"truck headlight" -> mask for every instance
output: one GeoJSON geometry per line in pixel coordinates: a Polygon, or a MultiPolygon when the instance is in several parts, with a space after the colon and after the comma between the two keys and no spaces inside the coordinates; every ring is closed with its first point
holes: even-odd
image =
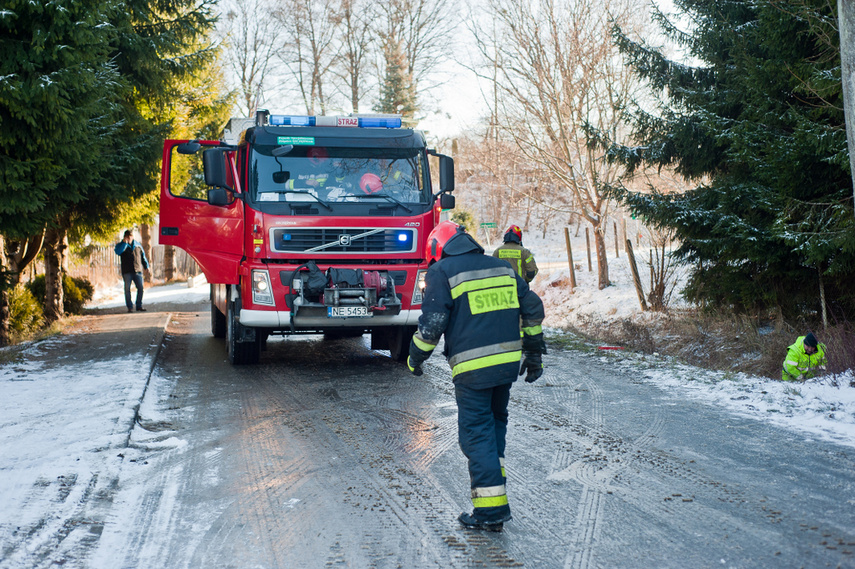
{"type": "Polygon", "coordinates": [[[269,274],[267,270],[252,270],[251,278],[252,292],[252,300],[254,304],[274,306],[274,302],[269,274]]]}
{"type": "Polygon", "coordinates": [[[411,304],[415,305],[423,303],[424,291],[426,285],[425,278],[427,270],[419,270],[417,273],[415,287],[413,292],[411,304]]]}

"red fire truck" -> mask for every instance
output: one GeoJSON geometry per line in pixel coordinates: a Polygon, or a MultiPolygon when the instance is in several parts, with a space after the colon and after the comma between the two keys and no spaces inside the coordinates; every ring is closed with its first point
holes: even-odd
{"type": "Polygon", "coordinates": [[[225,338],[229,362],[236,364],[256,363],[270,334],[371,335],[371,349],[389,350],[393,358],[403,362],[420,313],[428,234],[439,223],[442,210],[454,208],[454,160],[427,148],[423,132],[401,127],[401,117],[372,115],[331,117],[273,115],[261,110],[254,119],[231,120],[222,141],[167,140],[164,146],[160,206],[160,244],[182,247],[198,264],[211,286],[211,324],[213,336],[225,338]],[[433,192],[429,162],[438,163],[439,191],[433,192]]]}

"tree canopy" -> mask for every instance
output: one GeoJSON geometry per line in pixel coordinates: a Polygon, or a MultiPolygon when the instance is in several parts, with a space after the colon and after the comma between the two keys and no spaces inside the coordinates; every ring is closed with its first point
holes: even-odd
{"type": "Polygon", "coordinates": [[[840,81],[840,55],[834,4],[820,0],[766,0],[754,1],[678,0],[674,2],[692,24],[688,32],[680,29],[659,11],[656,16],[662,30],[685,55],[681,60],[667,57],[663,49],[632,41],[618,29],[614,34],[631,67],[649,83],[658,108],[638,100],[628,115],[635,139],[635,146],[612,145],[609,156],[634,170],[644,166],[667,167],[698,184],[685,194],[639,193],[616,187],[612,193],[655,226],[674,228],[681,243],[675,255],[694,269],[686,291],[689,299],[751,311],[778,307],[786,317],[804,316],[818,309],[822,292],[832,306],[850,310],[855,304],[855,225],[840,81]]]}

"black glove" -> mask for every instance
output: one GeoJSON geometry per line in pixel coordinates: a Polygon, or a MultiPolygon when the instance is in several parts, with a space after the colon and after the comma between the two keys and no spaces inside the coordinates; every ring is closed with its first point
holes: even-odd
{"type": "Polygon", "coordinates": [[[522,348],[525,353],[529,353],[536,352],[542,354],[546,354],[547,350],[544,338],[542,333],[530,335],[526,333],[522,339],[522,348]]]}
{"type": "Polygon", "coordinates": [[[519,375],[521,375],[525,372],[527,372],[525,379],[526,383],[532,383],[542,376],[543,372],[542,355],[538,352],[525,352],[520,368],[519,375]]]}

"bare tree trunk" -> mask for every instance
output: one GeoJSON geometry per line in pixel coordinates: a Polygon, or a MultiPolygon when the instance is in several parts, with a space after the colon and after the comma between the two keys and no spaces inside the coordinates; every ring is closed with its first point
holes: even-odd
{"type": "Polygon", "coordinates": [[[44,257],[45,261],[45,284],[46,290],[44,308],[45,319],[47,323],[52,323],[62,318],[64,314],[64,297],[62,283],[64,266],[68,248],[67,232],[64,228],[48,229],[45,235],[44,257]]]}
{"type": "Polygon", "coordinates": [[[855,197],[855,0],[837,0],[840,42],[842,83],[844,103],[845,120],[851,172],[853,183],[853,197],[855,197]]]}
{"type": "Polygon", "coordinates": [[[44,230],[42,232],[25,240],[9,240],[0,234],[0,346],[6,346],[11,342],[10,327],[11,315],[9,301],[9,292],[20,282],[21,274],[25,269],[36,257],[41,250],[44,239],[44,230]]]}
{"type": "Polygon", "coordinates": [[[0,346],[5,346],[9,345],[11,341],[10,330],[10,320],[9,291],[13,285],[11,275],[9,272],[9,262],[6,253],[6,242],[4,237],[0,234],[0,338],[0,346]]]}
{"type": "Polygon", "coordinates": [[[595,246],[598,266],[598,288],[602,290],[610,285],[607,254],[605,238],[602,225],[599,224],[594,227],[595,246]]]}
{"type": "MultiPolygon", "coordinates": [[[[147,259],[151,261],[152,257],[151,242],[151,226],[147,224],[141,224],[140,226],[141,244],[147,259]]],[[[145,283],[151,284],[152,280],[153,270],[144,272],[144,279],[145,283]]]]}
{"type": "Polygon", "coordinates": [[[175,253],[174,246],[168,245],[164,246],[163,265],[163,274],[166,282],[171,282],[175,277],[175,253]]]}

